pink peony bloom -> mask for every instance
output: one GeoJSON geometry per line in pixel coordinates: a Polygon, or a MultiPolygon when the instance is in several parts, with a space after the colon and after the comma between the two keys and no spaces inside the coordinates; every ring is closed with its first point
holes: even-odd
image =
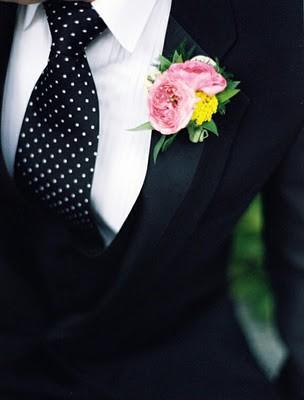
{"type": "Polygon", "coordinates": [[[181,80],[170,77],[167,73],[163,73],[156,81],[149,91],[148,104],[150,117],[150,121],[154,128],[164,135],[169,135],[174,134],[186,127],[191,119],[197,99],[195,91],[181,80]]]}
{"type": "Polygon", "coordinates": [[[204,91],[207,95],[212,96],[225,90],[227,82],[223,76],[217,72],[215,68],[211,65],[200,61],[195,60],[192,60],[177,64],[172,64],[168,71],[169,76],[173,79],[177,79],[181,80],[186,83],[195,91],[204,91]]]}

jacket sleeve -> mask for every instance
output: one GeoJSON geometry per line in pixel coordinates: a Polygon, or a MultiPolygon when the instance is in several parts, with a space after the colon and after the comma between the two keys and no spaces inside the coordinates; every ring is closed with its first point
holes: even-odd
{"type": "Polygon", "coordinates": [[[266,263],[270,276],[275,294],[277,323],[282,337],[289,350],[289,358],[283,367],[278,379],[278,384],[284,399],[304,400],[304,129],[301,129],[283,161],[267,184],[263,193],[264,225],[264,236],[266,248],[266,263]]]}

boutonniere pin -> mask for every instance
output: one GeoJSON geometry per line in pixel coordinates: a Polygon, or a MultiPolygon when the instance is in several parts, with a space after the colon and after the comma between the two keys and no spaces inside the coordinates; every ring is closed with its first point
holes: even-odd
{"type": "Polygon", "coordinates": [[[224,115],[226,110],[226,106],[239,91],[238,86],[240,82],[233,80],[233,76],[220,66],[219,62],[205,56],[187,57],[183,44],[180,49],[175,51],[171,60],[161,55],[158,66],[154,66],[147,78],[148,101],[149,121],[131,130],[135,131],[151,129],[158,131],[161,135],[153,150],[153,158],[155,163],[160,152],[166,151],[185,127],[191,142],[196,143],[202,142],[207,139],[210,133],[218,136],[219,132],[214,117],[217,113],[224,115]]]}

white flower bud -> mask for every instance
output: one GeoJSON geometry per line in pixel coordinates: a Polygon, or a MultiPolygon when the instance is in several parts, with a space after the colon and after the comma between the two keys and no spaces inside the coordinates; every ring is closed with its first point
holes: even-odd
{"type": "Polygon", "coordinates": [[[212,58],[205,56],[199,55],[201,56],[196,56],[192,58],[192,61],[199,61],[212,66],[215,67],[216,67],[217,64],[216,63],[212,58]]]}

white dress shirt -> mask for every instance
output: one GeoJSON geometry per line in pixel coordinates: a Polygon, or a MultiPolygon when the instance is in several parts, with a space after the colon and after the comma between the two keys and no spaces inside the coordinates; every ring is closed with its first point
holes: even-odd
{"type": "MultiPolygon", "coordinates": [[[[146,176],[151,137],[151,131],[129,132],[130,129],[148,120],[147,97],[145,86],[145,79],[151,65],[155,63],[163,49],[171,6],[171,0],[95,0],[92,4],[108,26],[107,30],[87,48],[87,56],[95,82],[100,105],[100,138],[91,194],[91,202],[101,233],[109,244],[123,225],[139,194],[146,176]]],[[[51,37],[44,9],[41,3],[27,6],[19,6],[16,26],[4,91],[1,127],[2,149],[9,174],[13,177],[15,156],[22,122],[31,93],[41,73],[46,66],[51,44],[51,37]]]]}

